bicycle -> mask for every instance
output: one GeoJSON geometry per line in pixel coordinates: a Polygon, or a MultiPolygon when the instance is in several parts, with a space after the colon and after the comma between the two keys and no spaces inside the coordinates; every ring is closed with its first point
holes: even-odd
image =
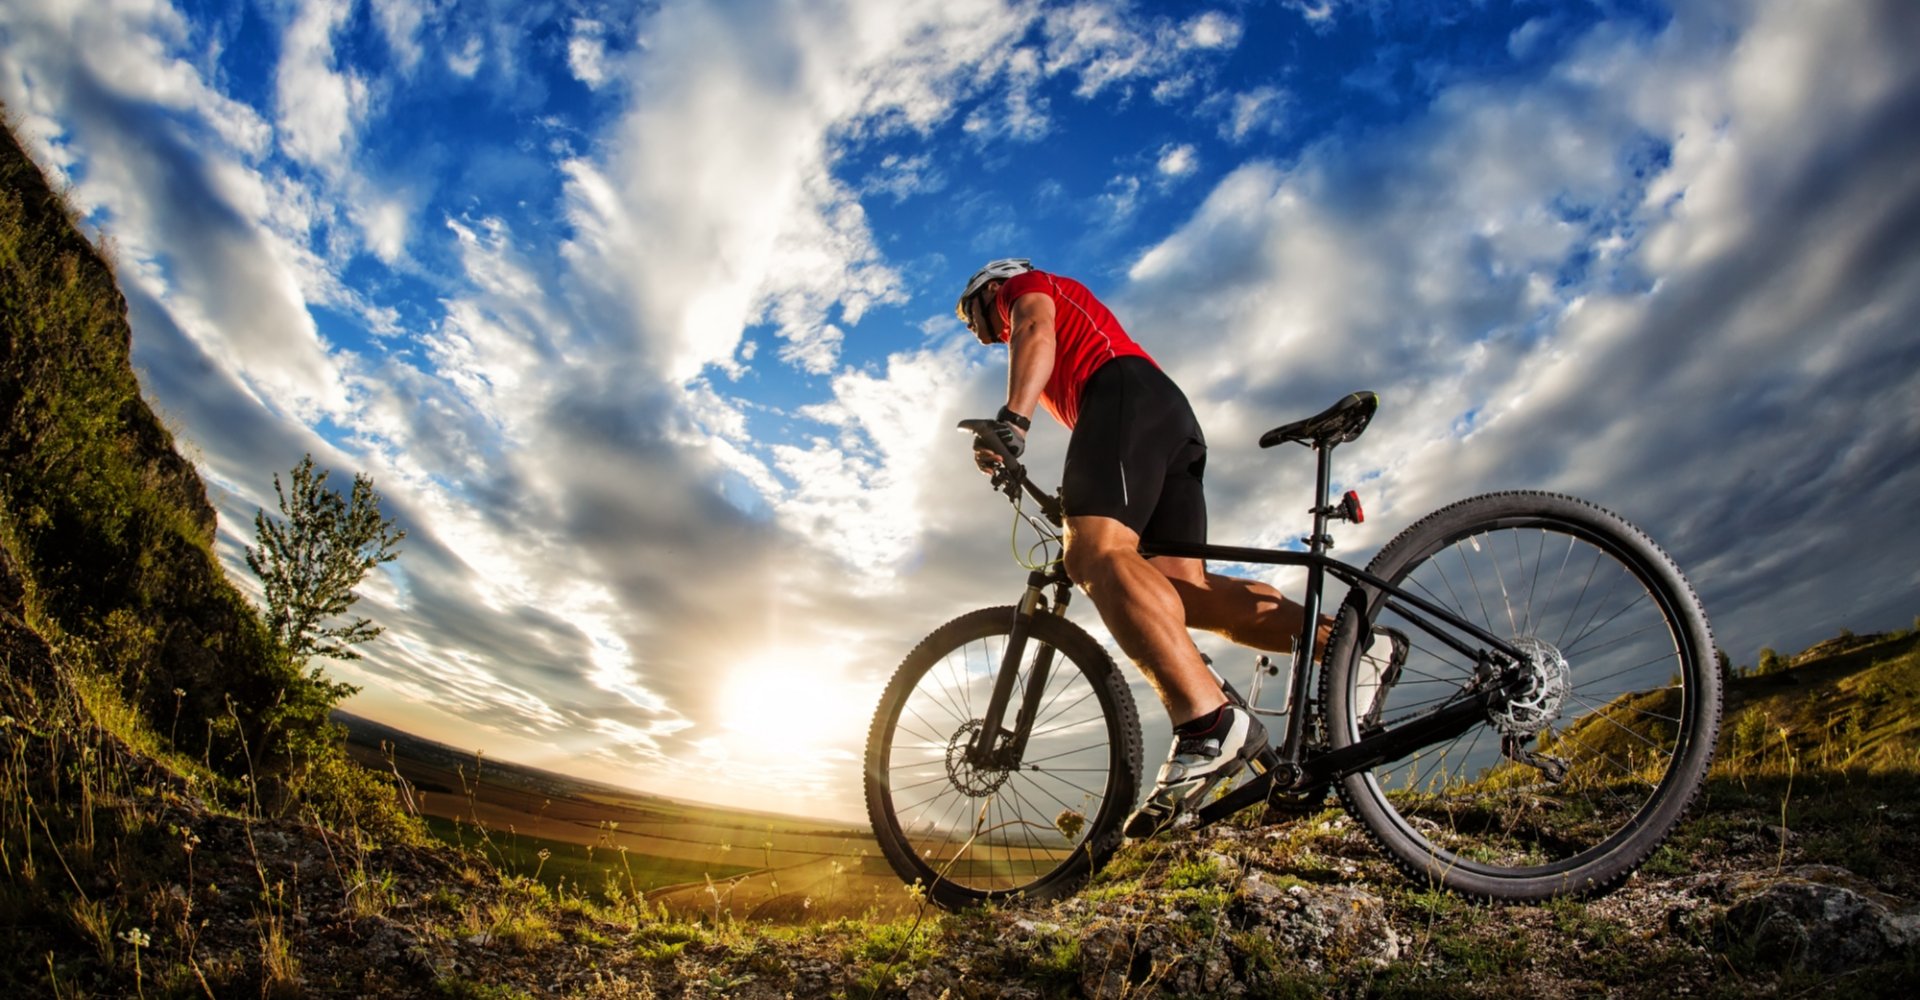
{"type": "MultiPolygon", "coordinates": [[[[1319,809],[1329,789],[1408,875],[1471,897],[1521,901],[1600,894],[1621,884],[1659,845],[1696,800],[1711,760],[1721,712],[1720,683],[1709,622],[1684,574],[1649,537],[1616,515],[1574,497],[1531,491],[1493,493],[1458,501],[1414,522],[1361,569],[1332,558],[1331,522],[1365,519],[1356,493],[1330,501],[1332,450],[1361,436],[1379,405],[1374,393],[1353,393],[1319,414],[1268,431],[1261,447],[1297,442],[1315,451],[1318,482],[1304,549],[1266,549],[1204,544],[1143,544],[1142,553],[1306,568],[1305,619],[1280,708],[1259,708],[1260,688],[1282,668],[1260,655],[1246,698],[1217,674],[1231,702],[1285,722],[1243,778],[1189,815],[1201,827],[1260,802],[1299,813],[1319,809]],[[1409,652],[1396,680],[1361,665],[1376,628],[1408,636],[1409,652]],[[1348,584],[1322,663],[1314,644],[1328,576],[1348,584]]],[[[1126,681],[1099,643],[1064,616],[1074,589],[1057,558],[1033,565],[1018,603],[966,613],[935,630],[905,658],[887,686],[868,732],[864,792],[874,831],[893,870],[947,909],[1012,898],[1047,900],[1073,893],[1118,847],[1142,774],[1140,724],[1126,681]]],[[[1059,498],[1040,489],[979,419],[959,424],[1002,459],[993,482],[1051,553],[1059,550],[1063,520],[1059,498]]]]}

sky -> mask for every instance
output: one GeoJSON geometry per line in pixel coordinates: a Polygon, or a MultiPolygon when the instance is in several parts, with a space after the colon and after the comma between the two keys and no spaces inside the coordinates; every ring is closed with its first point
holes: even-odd
{"type": "MultiPolygon", "coordinates": [[[[243,589],[254,510],[273,506],[272,478],[310,452],[338,486],[365,472],[408,537],[355,607],[387,632],[331,675],[362,687],[347,709],[465,749],[686,799],[853,820],[861,816],[858,753],[885,678],[917,639],[959,613],[1019,596],[1009,510],[974,470],[957,419],[991,414],[1004,399],[1005,352],[976,345],[951,312],[961,283],[986,259],[1019,255],[1090,285],[1187,391],[1206,430],[1212,539],[1284,547],[1304,531],[1313,471],[1305,450],[1258,450],[1260,433],[1365,388],[1384,401],[1366,437],[1336,453],[1336,487],[1360,490],[1369,519],[1339,532],[1338,555],[1360,562],[1427,510],[1478,492],[1518,488],[1568,491],[1616,511],[1646,530],[1685,567],[1736,664],[1834,635],[1912,625],[1920,601],[1920,8],[1908,0],[1628,2],[1225,0],[1214,4],[976,0],[253,0],[0,0],[0,96],[15,127],[117,262],[144,391],[204,476],[221,519],[217,552],[243,589]]],[[[1042,418],[1030,444],[1038,478],[1053,482],[1067,435],[1042,418]]],[[[1167,722],[1134,672],[1149,747],[1164,746],[1167,722]]],[[[1253,655],[1202,639],[1230,679],[1243,679],[1253,655]]],[[[1075,618],[1105,639],[1086,601],[1075,618]]]]}

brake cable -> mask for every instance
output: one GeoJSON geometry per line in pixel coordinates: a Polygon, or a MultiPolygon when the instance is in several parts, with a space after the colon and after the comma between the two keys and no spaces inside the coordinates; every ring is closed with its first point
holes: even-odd
{"type": "Polygon", "coordinates": [[[1063,545],[1057,532],[1024,509],[1024,496],[1017,494],[1012,497],[1015,516],[1013,520],[1010,545],[1015,562],[1023,568],[1031,572],[1044,572],[1059,564],[1063,556],[1063,545]],[[1019,536],[1020,526],[1023,521],[1034,530],[1038,537],[1022,554],[1019,536]],[[1058,552],[1050,552],[1051,546],[1062,546],[1058,552]],[[1036,551],[1042,561],[1034,562],[1036,551]]]}

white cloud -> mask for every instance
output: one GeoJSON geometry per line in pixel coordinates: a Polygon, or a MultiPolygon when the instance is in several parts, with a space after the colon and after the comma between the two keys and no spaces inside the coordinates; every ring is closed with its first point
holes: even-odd
{"type": "Polygon", "coordinates": [[[294,159],[333,174],[346,170],[359,125],[368,107],[368,84],[355,73],[334,71],[333,35],[345,25],[352,12],[351,0],[304,0],[282,34],[280,59],[276,71],[277,130],[284,150],[294,159]]]}
{"type": "Polygon", "coordinates": [[[865,572],[854,583],[860,589],[888,589],[902,561],[911,557],[929,526],[924,516],[925,491],[940,491],[935,471],[942,453],[961,451],[953,426],[962,415],[967,369],[966,343],[957,337],[940,348],[889,357],[883,373],[845,372],[834,380],[832,402],[809,407],[802,414],[825,425],[833,436],[816,437],[806,445],[773,448],[777,467],[797,485],[774,503],[780,517],[793,533],[865,572]]]}
{"type": "Polygon", "coordinates": [[[356,207],[355,221],[363,232],[369,249],[384,263],[393,264],[403,256],[411,226],[412,208],[405,200],[398,198],[382,198],[370,192],[365,195],[364,203],[356,207]]]}
{"type": "Polygon", "coordinates": [[[883,158],[878,168],[862,186],[862,191],[890,194],[896,203],[913,196],[938,192],[946,186],[946,177],[933,163],[933,158],[930,152],[911,157],[891,152],[883,158]]]}
{"type": "Polygon", "coordinates": [[[428,13],[428,0],[372,0],[372,7],[382,34],[400,69],[410,71],[419,61],[423,53],[418,35],[428,13]]]}
{"type": "Polygon", "coordinates": [[[1220,131],[1221,137],[1240,143],[1257,132],[1277,133],[1284,124],[1284,111],[1288,98],[1284,92],[1272,86],[1260,86],[1244,92],[1217,96],[1211,100],[1222,107],[1223,121],[1220,131]]]}
{"type": "Polygon", "coordinates": [[[109,94],[179,112],[239,154],[258,156],[271,141],[272,127],[253,109],[211,87],[191,62],[178,54],[192,43],[192,29],[176,10],[160,0],[132,0],[117,5],[109,17],[96,8],[53,0],[27,0],[0,6],[0,25],[9,31],[14,52],[38,54],[40,60],[10,59],[0,64],[10,110],[31,117],[27,134],[38,142],[45,162],[70,162],[71,156],[55,145],[67,107],[52,100],[81,79],[109,94]]]}
{"type": "Polygon", "coordinates": [[[1127,9],[1089,1],[1047,11],[1041,23],[1047,40],[1046,72],[1050,75],[1071,71],[1080,76],[1075,96],[1092,97],[1111,85],[1140,78],[1151,79],[1178,73],[1179,68],[1193,50],[1226,50],[1238,45],[1242,30],[1239,22],[1220,12],[1206,12],[1178,25],[1164,18],[1143,19],[1132,17],[1127,9]]]}
{"type": "MultiPolygon", "coordinates": [[[[947,114],[985,58],[987,75],[1005,74],[1017,83],[1033,64],[1004,45],[1023,24],[994,5],[921,2],[887,5],[844,14],[741,12],[691,5],[663,7],[643,28],[647,37],[685,40],[671,49],[656,45],[637,66],[636,102],[602,163],[570,163],[569,214],[577,235],[565,248],[611,317],[625,316],[628,335],[658,355],[671,380],[684,381],[708,366],[731,367],[746,327],[769,321],[789,344],[780,356],[813,372],[830,371],[844,330],[872,304],[900,297],[899,277],[882,262],[856,193],[833,175],[834,138],[929,125],[947,114]],[[649,267],[605,272],[603,262],[643,260],[649,267]],[[699,170],[687,170],[687,150],[699,150],[699,170]]],[[[1028,128],[1017,115],[1000,120],[1004,127],[1028,128]]]]}
{"type": "Polygon", "coordinates": [[[1105,191],[1099,197],[1099,202],[1107,216],[1102,222],[1122,222],[1137,211],[1142,184],[1138,176],[1124,175],[1110,180],[1105,191]]]}
{"type": "Polygon", "coordinates": [[[1295,11],[1308,22],[1318,25],[1331,23],[1335,16],[1335,8],[1339,0],[1284,0],[1284,5],[1295,11]]]}
{"type": "Polygon", "coordinates": [[[1198,168],[1198,158],[1196,148],[1191,144],[1175,144],[1169,143],[1161,148],[1155,168],[1164,179],[1179,179],[1192,175],[1198,168]]]}
{"type": "Polygon", "coordinates": [[[485,41],[478,35],[468,35],[458,50],[449,50],[446,57],[446,64],[450,72],[460,78],[472,78],[476,76],[483,61],[485,53],[485,41]]]}
{"type": "Polygon", "coordinates": [[[1186,44],[1199,49],[1229,49],[1238,45],[1243,33],[1243,27],[1238,21],[1223,13],[1216,11],[1209,11],[1188,20],[1183,26],[1186,44]]]}
{"type": "Polygon", "coordinates": [[[1556,26],[1555,19],[1547,17],[1532,18],[1510,33],[1507,47],[1510,54],[1517,58],[1525,59],[1535,54],[1547,36],[1556,26]]]}
{"type": "Polygon", "coordinates": [[[592,88],[599,89],[610,80],[610,72],[604,39],[605,25],[593,19],[578,18],[572,21],[572,33],[568,43],[568,64],[576,79],[592,88]]]}

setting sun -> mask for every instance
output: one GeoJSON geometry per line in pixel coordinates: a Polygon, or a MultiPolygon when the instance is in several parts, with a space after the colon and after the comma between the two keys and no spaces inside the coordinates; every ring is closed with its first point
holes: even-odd
{"type": "Polygon", "coordinates": [[[725,679],[722,725],[734,736],[727,744],[738,751],[760,754],[800,752],[838,745],[856,746],[864,737],[865,722],[876,694],[859,690],[847,682],[841,667],[828,658],[809,651],[769,651],[735,665],[725,679]]]}

